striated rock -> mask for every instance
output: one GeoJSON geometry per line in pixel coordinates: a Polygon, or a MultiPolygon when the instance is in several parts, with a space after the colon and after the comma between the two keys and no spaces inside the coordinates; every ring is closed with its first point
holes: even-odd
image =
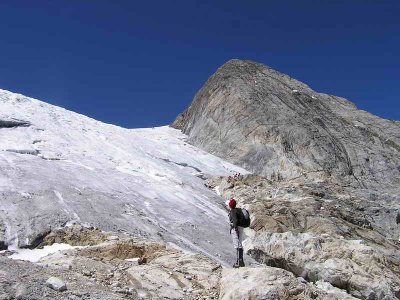
{"type": "Polygon", "coordinates": [[[172,126],[181,130],[189,136],[190,143],[255,173],[269,178],[288,179],[303,176],[320,179],[329,178],[359,187],[368,187],[379,188],[400,186],[400,122],[381,119],[357,108],[350,102],[342,98],[315,92],[306,85],[264,65],[249,61],[231,60],[218,69],[208,80],[195,97],[188,109],[176,119],[172,126]]]}

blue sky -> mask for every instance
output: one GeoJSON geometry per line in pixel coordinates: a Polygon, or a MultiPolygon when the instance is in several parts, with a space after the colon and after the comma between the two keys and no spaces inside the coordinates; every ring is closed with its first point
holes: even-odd
{"type": "Polygon", "coordinates": [[[189,105],[195,93],[221,64],[232,58],[248,59],[258,61],[308,84],[314,90],[344,97],[355,103],[360,108],[385,118],[400,120],[400,1],[341,0],[245,1],[226,0],[178,1],[90,1],[78,0],[36,1],[2,0],[0,6],[0,88],[18,92],[89,116],[107,122],[131,128],[156,126],[168,124],[189,105]]]}

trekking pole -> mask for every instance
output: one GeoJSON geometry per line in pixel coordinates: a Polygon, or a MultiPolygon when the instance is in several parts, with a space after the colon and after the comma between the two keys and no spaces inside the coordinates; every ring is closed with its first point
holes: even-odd
{"type": "Polygon", "coordinates": [[[237,238],[237,263],[239,266],[239,253],[240,241],[239,232],[236,232],[238,240],[237,238]]]}

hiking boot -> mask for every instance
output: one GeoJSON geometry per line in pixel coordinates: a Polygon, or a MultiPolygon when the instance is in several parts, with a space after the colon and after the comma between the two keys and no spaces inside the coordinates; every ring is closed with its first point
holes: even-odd
{"type": "Polygon", "coordinates": [[[242,248],[238,248],[237,251],[237,260],[235,264],[234,263],[233,268],[245,267],[243,266],[245,266],[243,258],[243,250],[242,248]]]}
{"type": "Polygon", "coordinates": [[[236,262],[233,266],[233,268],[239,268],[240,267],[240,263],[238,262],[236,262]]]}

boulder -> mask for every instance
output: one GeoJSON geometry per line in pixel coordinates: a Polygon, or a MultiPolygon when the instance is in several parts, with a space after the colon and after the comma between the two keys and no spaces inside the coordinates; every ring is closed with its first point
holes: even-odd
{"type": "Polygon", "coordinates": [[[303,278],[297,278],[291,273],[282,269],[270,267],[262,267],[258,268],[223,269],[220,288],[220,299],[225,300],[238,299],[242,300],[259,299],[267,300],[304,299],[355,299],[344,291],[334,288],[328,284],[320,283],[320,286],[307,283],[303,278]]]}
{"type": "Polygon", "coordinates": [[[67,290],[67,287],[65,283],[60,278],[54,277],[50,277],[46,282],[46,286],[47,286],[52,289],[58,291],[62,292],[67,290]]]}

